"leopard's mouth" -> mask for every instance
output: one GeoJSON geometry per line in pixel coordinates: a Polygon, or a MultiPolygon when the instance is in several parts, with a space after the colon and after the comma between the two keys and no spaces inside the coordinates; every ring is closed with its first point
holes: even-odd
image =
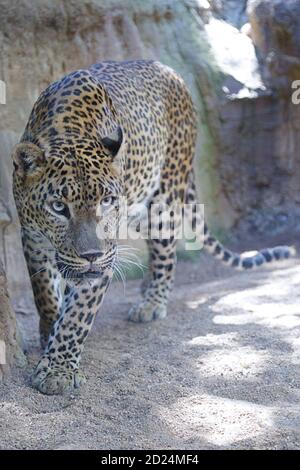
{"type": "Polygon", "coordinates": [[[63,278],[67,280],[74,281],[78,280],[79,282],[81,281],[95,279],[100,278],[107,269],[113,268],[116,254],[116,250],[114,246],[112,249],[107,252],[105,258],[101,259],[101,261],[97,263],[91,262],[85,265],[78,265],[74,259],[74,264],[68,260],[64,260],[56,250],[55,257],[56,265],[63,278]]]}
{"type": "Polygon", "coordinates": [[[102,276],[103,268],[99,266],[92,263],[88,266],[83,268],[72,265],[63,261],[56,255],[56,263],[57,267],[63,278],[68,279],[94,279],[102,276]]]}
{"type": "Polygon", "coordinates": [[[82,279],[89,278],[91,279],[98,278],[102,275],[102,271],[100,270],[89,269],[85,271],[73,271],[65,277],[74,279],[75,278],[82,279]]]}
{"type": "Polygon", "coordinates": [[[101,276],[103,272],[103,270],[92,266],[93,267],[86,269],[82,270],[84,269],[75,268],[62,262],[56,264],[60,272],[65,279],[74,279],[97,278],[101,276]]]}

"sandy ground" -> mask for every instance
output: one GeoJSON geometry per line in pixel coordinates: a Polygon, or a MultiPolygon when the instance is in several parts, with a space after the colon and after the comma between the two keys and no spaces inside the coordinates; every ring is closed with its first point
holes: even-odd
{"type": "Polygon", "coordinates": [[[131,324],[126,318],[129,307],[139,294],[139,281],[128,281],[125,294],[120,283],[113,284],[87,343],[82,365],[88,377],[88,381],[81,391],[68,396],[45,396],[32,389],[29,384],[29,374],[39,355],[36,315],[20,316],[27,342],[29,365],[26,370],[16,371],[8,384],[2,387],[0,398],[0,447],[7,449],[251,449],[300,449],[300,277],[299,260],[290,261],[278,269],[239,274],[221,266],[211,258],[201,255],[199,263],[179,262],[176,284],[167,319],[149,324],[131,324]]]}

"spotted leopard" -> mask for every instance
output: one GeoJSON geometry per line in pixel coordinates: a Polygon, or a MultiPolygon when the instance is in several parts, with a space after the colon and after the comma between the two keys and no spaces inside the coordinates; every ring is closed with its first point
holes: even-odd
{"type": "MultiPolygon", "coordinates": [[[[120,200],[125,198],[129,208],[137,203],[146,203],[149,214],[149,228],[158,222],[151,219],[151,207],[162,204],[180,208],[197,202],[192,165],[195,152],[197,121],[193,104],[184,82],[172,69],[155,61],[138,60],[127,62],[104,62],[66,75],[43,91],[34,105],[21,141],[13,151],[14,171],[14,195],[21,224],[23,246],[40,320],[41,342],[44,352],[32,376],[33,386],[45,394],[59,394],[80,386],[86,380],[78,368],[84,344],[114,273],[118,256],[118,243],[116,231],[121,215],[120,200]]],[[[145,322],[166,317],[168,300],[172,290],[176,261],[176,237],[172,233],[167,237],[150,237],[147,241],[149,252],[149,276],[141,301],[130,310],[129,319],[136,322],[145,322]]],[[[236,268],[247,269],[290,256],[293,251],[287,247],[278,247],[259,251],[252,255],[238,255],[223,247],[210,233],[197,212],[192,211],[191,226],[202,226],[204,247],[225,263],[236,268]]],[[[173,229],[177,224],[174,216],[173,229]]]]}

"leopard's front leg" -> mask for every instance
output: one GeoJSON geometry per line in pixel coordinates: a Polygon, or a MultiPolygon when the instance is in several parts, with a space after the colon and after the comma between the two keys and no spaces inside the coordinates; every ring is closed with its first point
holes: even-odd
{"type": "Polygon", "coordinates": [[[91,328],[96,314],[99,308],[106,290],[112,278],[112,270],[104,272],[101,278],[96,281],[91,281],[91,285],[87,284],[74,288],[66,295],[63,303],[60,316],[54,324],[44,353],[33,373],[32,380],[33,386],[43,393],[48,394],[60,394],[79,387],[85,380],[84,376],[79,370],[79,365],[85,340],[91,328]]]}

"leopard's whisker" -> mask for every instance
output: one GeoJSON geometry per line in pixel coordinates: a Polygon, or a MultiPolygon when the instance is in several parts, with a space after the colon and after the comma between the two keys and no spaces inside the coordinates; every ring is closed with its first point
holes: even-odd
{"type": "Polygon", "coordinates": [[[30,276],[32,278],[38,274],[44,271],[46,271],[46,267],[44,267],[40,269],[34,273],[30,276]]]}
{"type": "Polygon", "coordinates": [[[125,295],[126,285],[126,277],[122,270],[122,267],[120,265],[116,264],[114,266],[115,273],[116,271],[116,276],[123,284],[123,289],[125,295]]]}

